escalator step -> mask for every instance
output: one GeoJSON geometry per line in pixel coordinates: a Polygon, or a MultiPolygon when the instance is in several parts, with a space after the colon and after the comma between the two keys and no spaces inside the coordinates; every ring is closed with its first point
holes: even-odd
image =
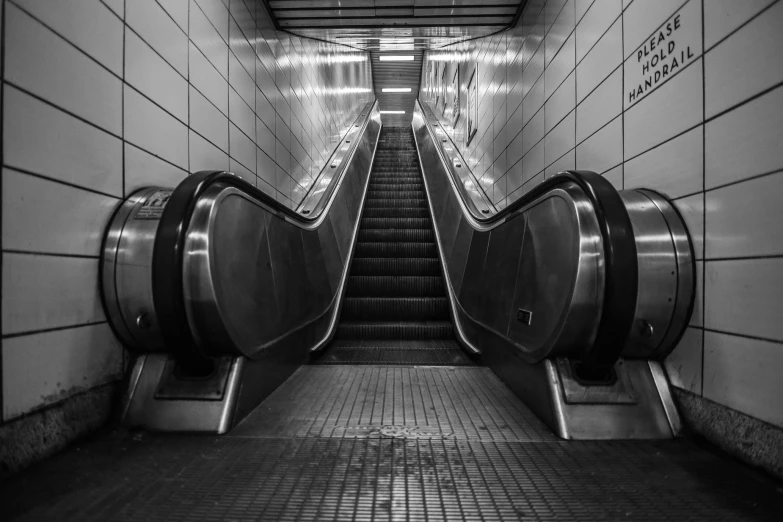
{"type": "Polygon", "coordinates": [[[367,275],[388,276],[441,276],[439,260],[435,258],[370,258],[356,257],[352,260],[350,275],[362,276],[367,275]]]}
{"type": "Polygon", "coordinates": [[[348,277],[345,297],[441,297],[446,295],[442,276],[356,276],[352,275],[348,277]]]}
{"type": "Polygon", "coordinates": [[[424,187],[423,183],[412,184],[414,183],[405,184],[379,183],[371,182],[367,190],[372,192],[379,191],[412,191],[424,193],[424,187]]]}
{"type": "Polygon", "coordinates": [[[366,229],[431,229],[432,225],[432,220],[428,218],[399,217],[401,218],[365,218],[361,220],[361,228],[366,229]]]}
{"type": "Polygon", "coordinates": [[[449,320],[449,314],[448,301],[446,297],[435,298],[431,297],[418,298],[410,297],[391,298],[387,297],[349,297],[344,300],[341,318],[350,321],[395,321],[418,320],[449,320]]]}
{"type": "Polygon", "coordinates": [[[438,254],[436,244],[432,243],[408,242],[393,242],[389,243],[381,242],[357,242],[354,256],[359,257],[386,258],[403,258],[408,257],[429,258],[433,258],[437,259],[438,254]]]}
{"type": "Polygon", "coordinates": [[[370,186],[377,185],[387,185],[391,186],[391,190],[397,190],[400,185],[405,185],[414,184],[421,185],[423,188],[422,178],[413,176],[404,176],[401,175],[397,176],[380,177],[380,176],[371,178],[370,182],[370,186]]]}
{"type": "Polygon", "coordinates": [[[360,229],[358,237],[358,241],[371,242],[379,242],[383,241],[396,242],[432,242],[435,240],[434,231],[431,229],[415,228],[409,229],[393,229],[369,228],[367,229],[360,229]]]}
{"type": "Polygon", "coordinates": [[[416,322],[387,322],[359,323],[347,322],[339,324],[337,334],[338,338],[347,339],[436,339],[447,339],[453,337],[452,323],[445,321],[418,321],[416,322]]]}
{"type": "Polygon", "coordinates": [[[382,191],[368,190],[367,195],[368,200],[381,199],[417,199],[426,197],[424,190],[410,191],[397,190],[391,191],[382,191]]]}
{"type": "Polygon", "coordinates": [[[429,208],[428,207],[426,199],[372,199],[368,197],[365,203],[365,207],[374,208],[384,208],[407,207],[429,208]]]}
{"type": "Polygon", "coordinates": [[[425,218],[430,219],[430,214],[428,208],[410,208],[403,207],[399,208],[364,208],[363,218],[399,218],[403,217],[412,218],[425,218]]]}

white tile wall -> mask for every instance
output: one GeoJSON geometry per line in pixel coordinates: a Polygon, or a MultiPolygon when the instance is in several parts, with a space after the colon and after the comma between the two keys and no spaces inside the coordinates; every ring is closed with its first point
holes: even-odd
{"type": "MultiPolygon", "coordinates": [[[[783,427],[783,413],[777,376],[783,371],[783,332],[780,327],[783,245],[783,75],[783,0],[574,0],[530,2],[512,31],[437,51],[441,57],[453,49],[447,78],[460,66],[462,115],[455,127],[447,118],[441,121],[477,174],[496,166],[482,184],[500,209],[517,199],[532,186],[561,169],[577,168],[600,172],[619,189],[652,188],[673,199],[690,230],[697,259],[697,300],[687,333],[666,364],[675,385],[783,427]],[[678,11],[692,30],[677,37],[678,45],[689,44],[694,55],[680,71],[632,104],[625,98],[637,49],[666,21],[678,11]],[[469,144],[465,143],[466,84],[476,64],[482,89],[500,77],[509,79],[505,88],[484,93],[480,108],[506,106],[508,111],[479,118],[478,132],[469,144]]],[[[421,100],[428,102],[425,74],[421,100]]]]}
{"type": "Polygon", "coordinates": [[[60,401],[80,392],[119,379],[123,369],[122,348],[106,323],[103,323],[3,339],[2,387],[3,391],[3,419],[10,419],[60,401]]]}
{"type": "Polygon", "coordinates": [[[777,426],[783,425],[783,412],[780,407],[780,398],[783,394],[783,379],[780,379],[780,370],[783,365],[783,351],[778,343],[719,333],[706,330],[704,345],[703,393],[706,398],[753,416],[777,426]]]}
{"type": "Polygon", "coordinates": [[[335,144],[373,94],[368,56],[349,48],[274,32],[260,2],[233,1],[211,0],[77,0],[55,3],[45,0],[5,0],[3,106],[2,237],[2,422],[120,377],[124,355],[105,322],[97,291],[97,266],[102,233],[111,214],[123,197],[147,185],[175,186],[191,171],[229,169],[292,208],[305,193],[301,185],[319,172],[335,144]],[[343,62],[330,58],[350,57],[343,62]]]}

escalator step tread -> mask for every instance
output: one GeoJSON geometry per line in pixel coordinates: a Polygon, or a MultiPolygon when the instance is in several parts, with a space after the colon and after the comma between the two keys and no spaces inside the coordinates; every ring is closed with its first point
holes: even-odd
{"type": "Polygon", "coordinates": [[[337,338],[342,339],[443,339],[453,338],[453,328],[451,323],[447,321],[417,321],[415,322],[341,322],[338,327],[337,338]]]}
{"type": "Polygon", "coordinates": [[[375,199],[367,198],[365,204],[365,208],[388,208],[405,207],[428,208],[427,201],[426,199],[375,199]]]}
{"type": "Polygon", "coordinates": [[[349,297],[344,300],[342,313],[341,317],[349,321],[395,321],[420,320],[449,320],[449,314],[448,301],[446,297],[435,298],[431,297],[349,297]]]}
{"type": "Polygon", "coordinates": [[[414,258],[405,257],[397,258],[375,258],[355,257],[352,262],[350,271],[350,275],[355,275],[359,276],[368,275],[415,276],[436,276],[441,274],[439,261],[435,258],[422,258],[418,257],[414,258]]]}
{"type": "Polygon", "coordinates": [[[403,217],[408,218],[425,218],[430,219],[430,214],[428,208],[412,208],[408,207],[388,208],[369,208],[365,207],[363,217],[366,218],[399,218],[403,217]]]}
{"type": "Polygon", "coordinates": [[[424,187],[423,183],[415,184],[411,183],[405,184],[376,183],[375,183],[371,182],[368,188],[368,191],[376,192],[377,191],[412,191],[424,193],[424,187]]]}
{"type": "Polygon", "coordinates": [[[345,297],[442,297],[446,295],[442,276],[361,276],[349,275],[345,293],[345,297]]]}
{"type": "Polygon", "coordinates": [[[422,199],[426,197],[426,193],[422,190],[410,191],[397,190],[387,191],[382,191],[368,190],[367,195],[368,200],[383,199],[422,199]]]}
{"type": "Polygon", "coordinates": [[[367,242],[378,242],[382,241],[397,242],[434,242],[435,238],[433,229],[413,228],[408,229],[402,228],[393,228],[387,229],[377,228],[359,229],[358,241],[367,242]]]}
{"type": "Polygon", "coordinates": [[[405,217],[396,217],[392,218],[363,218],[360,225],[361,229],[430,229],[432,226],[432,221],[429,217],[425,218],[405,217]]]}
{"type": "Polygon", "coordinates": [[[437,248],[435,243],[407,242],[356,242],[355,257],[388,258],[416,257],[423,258],[432,258],[437,259],[437,248]]]}

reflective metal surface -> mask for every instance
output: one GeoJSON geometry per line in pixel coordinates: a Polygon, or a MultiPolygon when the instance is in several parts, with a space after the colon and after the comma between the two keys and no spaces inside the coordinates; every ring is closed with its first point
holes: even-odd
{"type": "Polygon", "coordinates": [[[245,360],[241,357],[231,357],[223,393],[219,398],[202,398],[197,392],[191,396],[180,395],[176,398],[156,398],[156,393],[162,380],[168,376],[167,367],[173,363],[167,354],[143,354],[136,359],[132,373],[137,378],[132,381],[126,396],[123,420],[128,425],[159,431],[176,431],[201,432],[221,434],[227,432],[234,424],[234,416],[245,360]]]}
{"type": "Polygon", "coordinates": [[[373,101],[366,104],[359,115],[342,138],[318,175],[314,178],[310,187],[303,199],[296,209],[301,215],[312,216],[319,215],[329,201],[328,194],[333,179],[341,176],[342,172],[351,161],[360,137],[364,130],[368,115],[377,102],[373,101]]]}
{"type": "MultiPolygon", "coordinates": [[[[610,274],[614,285],[629,285],[618,273],[608,274],[607,234],[599,224],[598,214],[607,208],[601,200],[584,192],[593,186],[578,184],[564,175],[552,179],[515,204],[487,218],[480,218],[475,203],[481,200],[481,190],[471,194],[462,183],[471,173],[455,171],[454,162],[461,159],[449,139],[440,139],[433,123],[420,108],[412,122],[430,206],[435,219],[435,231],[460,342],[481,352],[482,358],[560,437],[581,439],[668,438],[679,433],[680,425],[666,379],[659,366],[645,360],[619,359],[607,375],[580,374],[579,363],[593,348],[603,317],[610,274]]],[[[616,202],[625,219],[625,236],[637,244],[632,256],[635,315],[633,331],[623,338],[624,357],[662,357],[671,350],[680,336],[692,308],[694,289],[693,259],[688,234],[680,217],[666,199],[651,191],[627,191],[616,202]]]]}
{"type": "MultiPolygon", "coordinates": [[[[453,166],[462,159],[451,140],[438,128],[430,109],[419,104],[412,124],[432,211],[436,219],[436,233],[453,306],[464,343],[480,349],[487,335],[530,363],[554,356],[583,357],[592,345],[602,313],[604,289],[607,277],[604,240],[597,221],[597,209],[580,186],[565,180],[526,203],[486,218],[477,211],[477,204],[484,204],[481,190],[467,191],[464,180],[473,180],[468,166],[462,170],[453,166]],[[472,323],[475,333],[470,334],[466,323],[472,323]]],[[[639,277],[634,301],[636,308],[632,330],[625,339],[624,357],[661,358],[670,352],[681,335],[692,309],[694,294],[694,266],[688,234],[682,220],[668,200],[651,191],[623,191],[620,195],[636,247],[635,262],[639,277]]]]}
{"type": "Polygon", "coordinates": [[[469,200],[457,197],[458,186],[453,171],[447,169],[450,164],[438,151],[431,132],[420,118],[413,125],[430,206],[436,222],[435,229],[456,323],[464,345],[482,351],[482,337],[487,334],[512,346],[520,358],[532,363],[549,356],[582,354],[595,338],[603,302],[603,254],[598,226],[592,205],[574,184],[567,184],[498,222],[487,225],[475,220],[464,203],[469,200]],[[517,313],[520,309],[534,312],[530,320],[520,320],[517,313]],[[467,334],[465,322],[471,323],[485,333],[467,334]],[[470,236],[465,242],[460,241],[459,235],[470,236]]]}
{"type": "Polygon", "coordinates": [[[658,194],[648,190],[620,191],[631,220],[637,248],[639,275],[635,321],[623,353],[627,357],[650,358],[662,359],[673,349],[687,324],[692,309],[695,292],[695,266],[687,231],[682,220],[668,201],[658,194]]]}
{"type": "MultiPolygon", "coordinates": [[[[197,201],[186,235],[182,287],[189,305],[188,320],[197,342],[209,353],[242,353],[251,356],[286,337],[295,329],[314,322],[329,311],[336,315],[348,260],[347,254],[354,237],[374,149],[380,132],[380,119],[376,105],[367,107],[363,118],[349,134],[352,145],[345,151],[340,143],[334,162],[336,166],[323,193],[306,201],[313,211],[307,220],[298,221],[282,214],[262,201],[257,201],[235,188],[216,183],[197,201]],[[297,302],[291,301],[291,284],[297,289],[297,302]],[[245,248],[254,244],[264,248],[245,248]],[[287,302],[293,312],[284,309],[287,302]],[[298,271],[291,272],[297,262],[298,271]]],[[[102,267],[103,293],[110,321],[124,342],[139,350],[152,351],[165,349],[153,300],[152,263],[156,233],[170,190],[150,188],[140,191],[127,200],[114,216],[106,234],[102,267]]],[[[333,317],[325,325],[333,328],[333,317]]]]}
{"type": "Polygon", "coordinates": [[[215,353],[240,353],[252,359],[277,344],[286,344],[295,330],[313,328],[310,348],[315,348],[328,338],[338,311],[347,268],[369,176],[369,168],[380,127],[376,110],[367,131],[362,137],[354,161],[346,160],[348,165],[334,199],[327,204],[323,216],[330,221],[306,227],[275,215],[264,204],[235,189],[216,185],[210,188],[199,201],[190,224],[185,247],[184,286],[189,324],[198,344],[215,353]],[[327,261],[336,249],[342,251],[339,272],[330,274],[327,261]],[[325,226],[331,227],[338,244],[319,230],[325,226]],[[339,216],[347,210],[344,223],[339,216]],[[334,215],[328,210],[336,204],[334,215]]]}
{"type": "Polygon", "coordinates": [[[101,265],[101,285],[104,303],[110,323],[115,332],[126,345],[135,350],[156,351],[165,349],[158,325],[158,320],[153,301],[152,274],[152,263],[154,239],[161,215],[171,191],[167,189],[145,188],[131,195],[117,210],[111,220],[104,239],[101,265]]]}
{"type": "Polygon", "coordinates": [[[431,109],[417,101],[415,105],[414,113],[412,122],[415,136],[416,129],[426,128],[433,143],[438,143],[443,145],[434,147],[444,166],[452,174],[449,178],[455,191],[461,195],[461,201],[465,211],[475,218],[473,226],[480,226],[476,220],[497,214],[498,210],[482,188],[478,179],[477,179],[448,134],[443,129],[431,109]]]}
{"type": "Polygon", "coordinates": [[[614,368],[618,382],[624,385],[600,386],[603,397],[595,391],[596,386],[586,386],[575,379],[574,375],[564,369],[570,366],[568,360],[558,359],[548,359],[536,365],[521,368],[520,380],[532,373],[543,373],[547,379],[531,378],[531,382],[537,382],[540,386],[528,388],[522,397],[531,408],[545,418],[554,412],[555,417],[550,424],[558,436],[565,439],[582,440],[652,439],[669,439],[679,432],[670,422],[668,411],[664,408],[657,381],[647,361],[619,359],[614,368]],[[569,399],[566,389],[573,395],[580,395],[587,398],[580,400],[569,399]],[[626,390],[632,386],[631,396],[626,390]]]}
{"type": "MultiPolygon", "coordinates": [[[[136,361],[123,407],[125,423],[167,431],[204,431],[222,434],[251,410],[306,360],[309,350],[323,345],[333,334],[368,181],[381,126],[376,103],[355,133],[353,147],[339,152],[340,161],[325,192],[314,202],[315,216],[301,217],[259,192],[252,198],[232,176],[221,174],[199,194],[185,227],[181,273],[185,313],[191,336],[202,352],[220,361],[231,360],[224,388],[216,392],[218,375],[193,382],[187,371],[179,372],[170,354],[142,355],[136,361]]],[[[148,209],[148,203],[171,192],[153,188],[139,193],[121,207],[107,232],[103,271],[104,293],[110,315],[126,341],[145,351],[164,348],[160,335],[149,344],[133,336],[132,327],[149,329],[158,323],[155,313],[139,314],[138,293],[152,303],[151,263],[158,222],[166,201],[154,213],[148,209]],[[133,324],[128,317],[143,317],[133,324]],[[135,282],[135,294],[127,287],[135,282]]],[[[154,292],[171,292],[164,284],[154,292]]]]}

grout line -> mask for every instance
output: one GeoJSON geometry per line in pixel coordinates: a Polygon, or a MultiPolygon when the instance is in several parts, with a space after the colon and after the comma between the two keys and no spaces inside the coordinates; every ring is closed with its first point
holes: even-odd
{"type": "Polygon", "coordinates": [[[12,171],[65,186],[98,195],[121,201],[123,199],[122,195],[119,196],[100,191],[59,179],[50,177],[50,176],[41,174],[11,165],[4,164],[3,167],[12,171]]]}
{"type": "MultiPolygon", "coordinates": [[[[689,325],[688,328],[692,328],[704,331],[706,333],[713,333],[735,337],[770,343],[783,345],[783,340],[751,335],[705,327],[693,326],[689,325]]],[[[706,345],[702,351],[706,351],[706,345]]],[[[703,354],[702,356],[702,362],[703,360],[703,354]]]]}
{"type": "MultiPolygon", "coordinates": [[[[623,109],[623,102],[626,85],[625,70],[624,66],[625,60],[624,52],[625,53],[624,43],[625,39],[624,31],[625,19],[624,12],[621,5],[620,25],[621,33],[621,62],[619,66],[621,69],[621,110],[621,148],[622,168],[620,184],[621,189],[625,190],[625,179],[626,171],[625,167],[626,159],[626,148],[625,137],[626,133],[625,118],[625,112],[623,109]]],[[[585,96],[585,99],[596,90],[595,89],[585,96]]]]}
{"type": "Polygon", "coordinates": [[[725,109],[707,118],[705,112],[705,124],[713,121],[741,107],[746,104],[751,102],[770,93],[783,86],[783,82],[779,82],[775,84],[725,109]]]}
{"type": "Polygon", "coordinates": [[[32,251],[17,249],[4,249],[1,251],[5,254],[28,255],[32,256],[49,257],[58,257],[82,259],[96,260],[100,260],[100,255],[96,254],[92,255],[48,252],[32,251]]]}
{"type": "MultiPolygon", "coordinates": [[[[777,174],[783,173],[783,169],[778,169],[766,172],[746,177],[739,180],[734,181],[730,182],[707,189],[703,191],[705,194],[711,192],[721,189],[744,183],[745,182],[754,180],[770,176],[777,174]]],[[[675,199],[680,199],[686,196],[683,196],[675,199]]],[[[705,210],[706,213],[706,207],[705,210]]]]}
{"type": "MultiPolygon", "coordinates": [[[[577,62],[577,54],[578,48],[576,38],[576,29],[580,21],[576,19],[576,8],[574,5],[574,34],[575,38],[574,49],[574,61],[575,65],[572,73],[574,76],[574,107],[573,111],[574,115],[574,162],[573,166],[576,170],[577,157],[577,153],[576,149],[578,136],[577,137],[578,121],[579,123],[577,109],[578,105],[578,96],[577,69],[579,64],[577,62]]],[[[569,150],[559,158],[553,161],[553,164],[570,152],[569,150]]],[[[583,15],[586,15],[594,4],[590,5],[583,15]]],[[[597,44],[603,36],[603,33],[596,41],[597,44]]],[[[544,180],[548,176],[544,173],[544,180]]],[[[610,29],[614,22],[609,25],[610,29]]],[[[550,168],[551,164],[544,169],[550,168]]]]}
{"type": "MultiPolygon", "coordinates": [[[[705,69],[706,65],[705,32],[705,26],[704,13],[705,1],[701,0],[701,28],[702,54],[701,58],[702,90],[702,202],[702,218],[703,234],[701,259],[706,260],[707,230],[706,189],[706,150],[707,146],[706,141],[706,76],[705,69]]],[[[701,288],[701,324],[705,326],[706,316],[705,311],[707,307],[706,296],[706,261],[703,261],[701,288]]],[[[705,342],[705,335],[702,335],[701,341],[701,372],[700,385],[701,383],[700,395],[703,396],[704,392],[704,372],[706,347],[705,342]]]]}
{"type": "MultiPolygon", "coordinates": [[[[58,38],[67,43],[69,47],[74,49],[117,79],[123,80],[117,73],[113,71],[107,66],[79,47],[42,20],[41,20],[22,6],[18,4],[16,0],[7,0],[27,16],[42,26],[53,34],[58,38]]],[[[7,51],[4,46],[3,52],[7,51]]],[[[4,9],[4,18],[5,16],[5,7],[4,9]]]]}
{"type": "MultiPolygon", "coordinates": [[[[4,155],[5,145],[4,141],[5,117],[5,59],[7,44],[5,37],[6,15],[6,1],[0,2],[0,15],[1,19],[0,28],[0,165],[4,165],[5,161],[4,155]]],[[[5,407],[3,391],[4,387],[3,382],[3,367],[4,351],[2,339],[0,339],[0,426],[5,422],[5,407]]],[[[4,219],[3,204],[5,200],[5,176],[0,177],[0,231],[3,231],[4,219]]],[[[0,256],[0,274],[4,273],[4,266],[5,256],[0,256]]],[[[0,276],[0,295],[4,295],[3,288],[4,277],[0,276]]],[[[4,245],[4,234],[0,233],[0,250],[4,245]]],[[[0,332],[2,332],[3,326],[2,315],[0,312],[0,332]]]]}
{"type": "Polygon", "coordinates": [[[743,261],[766,260],[776,260],[783,259],[783,253],[779,254],[772,254],[764,255],[725,257],[714,257],[706,259],[701,259],[697,261],[700,261],[712,263],[717,262],[736,262],[743,261]]]}
{"type": "MultiPolygon", "coordinates": [[[[704,31],[702,40],[703,46],[703,53],[705,54],[714,49],[737,33],[763,14],[775,6],[780,0],[775,0],[737,27],[720,39],[711,45],[709,49],[705,48],[704,41],[704,31]]],[[[702,3],[702,18],[704,11],[704,3],[702,3]]],[[[703,24],[703,30],[704,28],[704,22],[703,24]]]]}
{"type": "MultiPolygon", "coordinates": [[[[120,138],[122,142],[121,147],[121,193],[123,198],[127,197],[126,190],[126,176],[125,135],[125,89],[124,87],[126,74],[126,60],[127,48],[126,44],[127,38],[127,25],[125,21],[127,14],[126,2],[123,2],[123,16],[122,25],[123,29],[122,40],[122,80],[123,84],[121,88],[121,117],[120,138]]],[[[125,366],[125,356],[123,350],[123,369],[125,366]]]]}
{"type": "Polygon", "coordinates": [[[21,86],[7,79],[3,79],[3,87],[9,86],[27,95],[80,121],[115,138],[122,140],[122,136],[104,128],[93,122],[54,103],[39,95],[32,92],[21,86]]]}
{"type": "MultiPolygon", "coordinates": [[[[187,27],[185,36],[187,40],[186,53],[187,81],[187,125],[188,129],[187,144],[187,175],[193,174],[193,167],[191,164],[191,142],[193,127],[191,120],[191,88],[196,89],[192,87],[191,78],[191,68],[190,21],[191,2],[188,0],[187,9],[187,27]]],[[[202,95],[208,103],[213,104],[207,97],[202,95]]],[[[255,77],[254,82],[255,85],[255,77]]]]}
{"type": "Polygon", "coordinates": [[[106,319],[99,321],[94,321],[85,323],[56,327],[40,329],[2,335],[2,340],[11,339],[29,336],[76,329],[81,328],[100,325],[109,323],[106,319]]]}

